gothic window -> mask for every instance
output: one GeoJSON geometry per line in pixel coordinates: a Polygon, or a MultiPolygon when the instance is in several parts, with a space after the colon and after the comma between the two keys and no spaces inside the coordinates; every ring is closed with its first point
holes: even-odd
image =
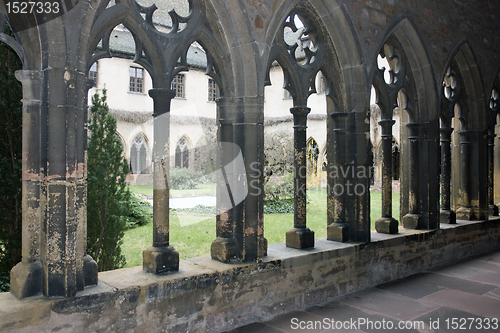
{"type": "Polygon", "coordinates": [[[96,87],[97,85],[97,62],[94,62],[90,68],[88,76],[88,78],[92,80],[93,82],[93,86],[91,87],[96,87]]]}
{"type": "Polygon", "coordinates": [[[185,79],[183,74],[177,74],[173,79],[172,81],[171,88],[173,90],[176,92],[176,96],[174,97],[180,98],[184,98],[185,96],[185,88],[184,90],[185,83],[185,79]]]}
{"type": "Polygon", "coordinates": [[[325,93],[325,79],[323,74],[319,74],[319,78],[317,88],[317,93],[325,93]]]}
{"type": "Polygon", "coordinates": [[[189,166],[189,150],[187,146],[187,142],[186,138],[182,137],[179,141],[176,148],[175,153],[175,167],[178,168],[188,168],[189,166]]]}
{"type": "Polygon", "coordinates": [[[147,166],[146,162],[147,156],[147,149],[145,139],[142,134],[137,135],[132,143],[130,154],[130,172],[133,174],[143,174],[147,173],[147,166]]]}
{"type": "Polygon", "coordinates": [[[217,98],[219,98],[219,93],[217,85],[214,80],[210,79],[208,81],[208,100],[211,101],[216,101],[217,98]]]}
{"type": "Polygon", "coordinates": [[[143,91],[143,69],[134,67],[130,67],[130,92],[137,92],[142,93],[143,91]]]}
{"type": "Polygon", "coordinates": [[[400,152],[399,147],[396,141],[393,136],[392,141],[392,146],[393,174],[393,180],[399,180],[400,178],[400,152]]]}
{"type": "Polygon", "coordinates": [[[319,154],[319,148],[317,142],[312,138],[308,141],[307,148],[307,154],[306,158],[307,162],[307,168],[308,174],[317,174],[317,166],[319,154]]]}

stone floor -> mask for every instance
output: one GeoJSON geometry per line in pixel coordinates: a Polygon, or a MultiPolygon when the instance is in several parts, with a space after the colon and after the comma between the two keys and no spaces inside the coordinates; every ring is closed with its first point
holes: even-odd
{"type": "Polygon", "coordinates": [[[326,303],[278,316],[269,321],[253,324],[230,331],[230,333],[325,332],[471,332],[500,332],[500,250],[493,253],[432,270],[334,299],[326,303]]]}

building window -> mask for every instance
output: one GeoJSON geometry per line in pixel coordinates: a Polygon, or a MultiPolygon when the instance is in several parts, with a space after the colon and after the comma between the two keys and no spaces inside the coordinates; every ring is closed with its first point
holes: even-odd
{"type": "Polygon", "coordinates": [[[176,148],[175,153],[175,167],[178,168],[188,168],[189,166],[189,150],[187,146],[187,142],[186,138],[182,137],[179,141],[176,148]]]}
{"type": "Polygon", "coordinates": [[[97,62],[94,62],[90,68],[88,76],[89,79],[93,81],[93,83],[92,87],[96,87],[97,85],[97,62]]]}
{"type": "Polygon", "coordinates": [[[143,135],[139,133],[135,138],[132,144],[130,152],[130,172],[133,174],[143,174],[147,173],[147,149],[145,139],[143,135]]]}
{"type": "Polygon", "coordinates": [[[317,92],[320,93],[325,93],[326,88],[325,83],[325,79],[322,73],[321,75],[320,73],[318,87],[317,92]]]}
{"type": "Polygon", "coordinates": [[[312,138],[311,137],[307,144],[306,162],[307,168],[307,173],[316,175],[317,173],[317,166],[319,155],[319,147],[316,141],[312,138]]]}
{"type": "Polygon", "coordinates": [[[177,74],[173,79],[172,81],[171,88],[173,90],[176,92],[176,96],[175,97],[179,98],[183,98],[185,97],[184,88],[185,81],[184,76],[183,74],[177,74]]]}
{"type": "Polygon", "coordinates": [[[216,101],[217,98],[219,98],[219,90],[217,85],[214,80],[210,79],[208,81],[208,100],[211,101],[216,101]]]}
{"type": "Polygon", "coordinates": [[[142,93],[143,91],[143,70],[142,68],[130,67],[130,92],[137,92],[142,93]]]}

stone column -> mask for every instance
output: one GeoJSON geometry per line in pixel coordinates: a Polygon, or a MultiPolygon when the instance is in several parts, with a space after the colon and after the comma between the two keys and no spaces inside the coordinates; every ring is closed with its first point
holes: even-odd
{"type": "Polygon", "coordinates": [[[234,143],[233,132],[233,124],[236,123],[237,110],[234,101],[226,98],[221,98],[217,100],[218,111],[217,109],[218,134],[217,137],[218,144],[217,155],[218,162],[217,179],[217,205],[216,228],[216,237],[211,246],[211,253],[212,259],[226,262],[236,258],[237,256],[236,240],[233,233],[234,214],[234,208],[235,204],[226,170],[226,166],[230,164],[233,156],[232,152],[222,148],[221,144],[225,144],[225,148],[231,148],[233,146],[225,143],[234,143]]]}
{"type": "Polygon", "coordinates": [[[382,137],[381,149],[382,157],[382,217],[376,220],[375,224],[376,232],[383,233],[393,234],[398,233],[398,221],[392,217],[392,176],[393,172],[392,149],[392,127],[395,123],[395,121],[391,119],[385,119],[378,122],[382,129],[381,137],[382,137]]]}
{"type": "Polygon", "coordinates": [[[306,223],[306,142],[307,115],[310,113],[310,108],[304,107],[294,107],[290,109],[294,119],[294,227],[286,232],[286,246],[299,249],[314,247],[314,232],[307,228],[306,223]]]}
{"type": "Polygon", "coordinates": [[[328,181],[327,192],[327,240],[345,242],[349,240],[349,232],[348,225],[346,221],[345,207],[347,191],[346,186],[346,180],[344,176],[347,172],[347,168],[345,151],[345,129],[346,125],[345,122],[349,114],[340,112],[330,114],[333,121],[333,144],[327,154],[328,161],[327,176],[328,181]]]}
{"type": "Polygon", "coordinates": [[[11,270],[11,292],[19,298],[31,296],[42,293],[46,296],[60,296],[71,297],[88,285],[97,283],[97,265],[86,253],[86,170],[85,166],[86,146],[85,124],[87,110],[83,103],[85,90],[85,77],[82,72],[60,68],[52,67],[42,72],[36,71],[18,71],[15,76],[23,83],[23,163],[22,171],[23,193],[23,261],[11,270]],[[56,87],[51,90],[45,90],[47,87],[56,87]]]}
{"type": "Polygon", "coordinates": [[[454,129],[450,127],[443,127],[440,129],[441,143],[441,202],[440,219],[440,223],[455,224],[456,222],[456,216],[455,212],[451,208],[451,192],[450,188],[451,182],[451,135],[454,129]]]}
{"type": "Polygon", "coordinates": [[[494,203],[494,147],[495,149],[494,140],[496,136],[491,129],[488,133],[488,204],[489,202],[488,211],[488,215],[493,216],[498,216],[499,212],[498,207],[494,203]]]}
{"type": "Polygon", "coordinates": [[[154,170],[153,181],[153,245],[143,252],[143,269],[149,272],[157,274],[173,271],[179,270],[179,254],[173,247],[169,245],[169,186],[168,181],[170,164],[169,160],[170,120],[170,105],[171,99],[175,97],[175,91],[168,89],[151,89],[148,94],[153,98],[154,104],[154,136],[153,159],[154,170]]]}
{"type": "Polygon", "coordinates": [[[45,204],[42,193],[44,188],[43,184],[44,176],[40,169],[41,165],[42,145],[40,141],[41,129],[41,87],[43,76],[42,71],[34,71],[23,70],[15,72],[17,79],[22,82],[23,89],[22,152],[22,261],[11,270],[10,281],[11,292],[20,299],[42,293],[43,283],[43,275],[41,261],[41,231],[45,204]]]}
{"type": "Polygon", "coordinates": [[[418,131],[419,124],[415,123],[406,124],[408,131],[408,149],[409,163],[408,167],[409,171],[409,211],[403,218],[402,223],[405,229],[417,229],[421,228],[420,222],[422,217],[419,213],[418,195],[419,177],[418,164],[419,160],[418,141],[419,136],[418,131]]]}
{"type": "Polygon", "coordinates": [[[457,210],[456,214],[456,218],[463,220],[473,220],[473,212],[470,205],[470,188],[469,184],[470,172],[469,162],[470,151],[470,131],[460,130],[458,133],[460,137],[460,149],[461,154],[460,158],[461,170],[461,182],[460,186],[461,200],[461,207],[457,210]]]}

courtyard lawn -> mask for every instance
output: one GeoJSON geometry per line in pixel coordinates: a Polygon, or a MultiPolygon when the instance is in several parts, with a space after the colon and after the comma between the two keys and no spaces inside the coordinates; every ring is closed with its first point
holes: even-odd
{"type": "MultiPolygon", "coordinates": [[[[185,259],[210,254],[210,246],[216,235],[216,222],[215,215],[181,212],[170,210],[170,243],[179,253],[181,259],[185,259]]],[[[123,240],[122,251],[128,261],[125,267],[142,266],[142,251],[152,245],[152,221],[145,225],[126,231],[123,240]]],[[[315,232],[315,238],[326,238],[326,189],[319,190],[308,190],[307,195],[307,226],[315,232]]],[[[281,243],[285,241],[285,234],[293,225],[293,214],[264,214],[264,234],[269,244],[281,243]]],[[[172,196],[212,195],[216,184],[202,184],[199,189],[191,190],[173,190],[172,196]]],[[[371,229],[374,230],[374,221],[381,216],[381,192],[371,191],[371,229]]],[[[142,186],[131,186],[131,190],[135,193],[152,197],[152,187],[142,186]]],[[[399,193],[393,193],[393,216],[399,220],[399,193]]]]}

